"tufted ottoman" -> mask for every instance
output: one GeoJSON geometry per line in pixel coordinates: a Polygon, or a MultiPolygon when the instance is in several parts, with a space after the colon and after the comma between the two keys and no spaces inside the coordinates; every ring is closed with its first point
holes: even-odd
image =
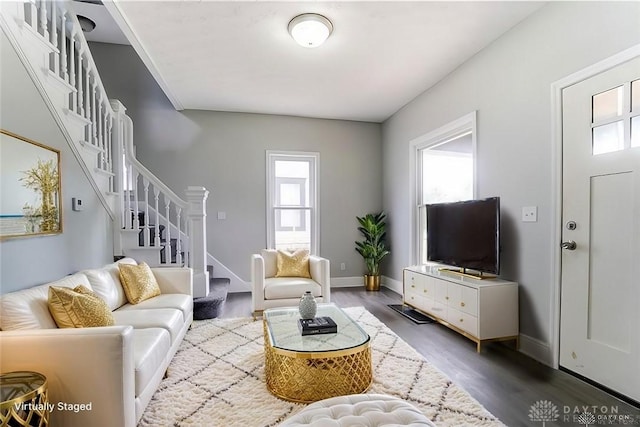
{"type": "Polygon", "coordinates": [[[409,403],[396,397],[378,394],[357,394],[352,395],[334,397],[313,403],[281,424],[280,427],[291,427],[312,426],[319,427],[342,426],[347,427],[364,426],[371,427],[394,426],[436,426],[424,416],[419,410],[409,403]]]}

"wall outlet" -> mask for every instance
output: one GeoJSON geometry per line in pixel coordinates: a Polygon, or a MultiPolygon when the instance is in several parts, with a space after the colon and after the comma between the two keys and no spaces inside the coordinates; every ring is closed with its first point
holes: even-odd
{"type": "Polygon", "coordinates": [[[537,222],[537,206],[529,206],[527,207],[523,207],[522,210],[522,221],[525,222],[537,222]]]}
{"type": "Polygon", "coordinates": [[[341,271],[345,271],[346,269],[346,262],[345,264],[344,262],[340,264],[340,269],[341,271]]]}
{"type": "Polygon", "coordinates": [[[222,211],[218,211],[217,214],[217,219],[220,220],[226,220],[226,212],[222,211]]]}

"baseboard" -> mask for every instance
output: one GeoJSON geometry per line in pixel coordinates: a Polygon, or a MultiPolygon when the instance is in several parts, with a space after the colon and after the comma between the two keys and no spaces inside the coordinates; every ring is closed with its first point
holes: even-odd
{"type": "Polygon", "coordinates": [[[398,280],[396,280],[386,276],[382,276],[382,286],[384,286],[393,291],[401,295],[403,294],[403,282],[398,280]]]}
{"type": "Polygon", "coordinates": [[[230,279],[229,293],[242,292],[246,292],[251,291],[251,287],[250,283],[243,280],[218,260],[209,253],[207,256],[207,264],[212,265],[215,273],[215,277],[224,277],[230,279]]]}
{"type": "Polygon", "coordinates": [[[352,277],[330,277],[331,284],[331,288],[354,287],[364,287],[363,276],[354,276],[352,277]]]}
{"type": "MultiPolygon", "coordinates": [[[[217,260],[209,254],[208,259],[209,264],[214,265],[214,271],[216,271],[216,276],[223,277],[229,277],[231,280],[229,291],[230,293],[239,292],[245,292],[250,291],[250,284],[242,280],[217,260]],[[224,271],[224,273],[220,273],[220,271],[224,271]]],[[[334,288],[357,287],[364,287],[363,276],[352,276],[350,277],[331,277],[331,287],[334,288]]],[[[402,295],[403,286],[402,282],[382,275],[381,280],[381,285],[390,289],[402,295]]]]}
{"type": "Polygon", "coordinates": [[[553,367],[553,359],[550,345],[542,341],[524,334],[519,334],[519,351],[524,354],[548,366],[553,367]]]}

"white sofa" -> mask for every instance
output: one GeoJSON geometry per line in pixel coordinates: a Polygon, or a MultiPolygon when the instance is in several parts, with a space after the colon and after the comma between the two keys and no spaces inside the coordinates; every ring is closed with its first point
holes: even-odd
{"type": "MultiPolygon", "coordinates": [[[[119,426],[132,427],[136,425],[163,377],[193,319],[192,270],[187,268],[152,268],[161,291],[160,295],[133,305],[128,303],[119,279],[118,264],[114,263],[98,269],[85,270],[54,282],[0,296],[0,370],[4,372],[26,370],[40,372],[47,377],[49,388],[49,403],[91,404],[90,410],[73,411],[54,408],[51,414],[50,426],[119,426]],[[115,326],[103,327],[58,329],[49,312],[47,302],[49,285],[74,287],[81,284],[92,290],[108,303],[115,320],[115,326]]],[[[126,258],[118,262],[135,264],[134,260],[126,258]]]]}
{"type": "Polygon", "coordinates": [[[253,254],[251,258],[252,304],[253,315],[256,316],[266,309],[276,307],[297,306],[302,295],[307,291],[311,291],[317,302],[330,303],[330,263],[328,259],[313,255],[309,257],[309,269],[311,278],[289,277],[276,277],[277,265],[277,250],[263,250],[261,254],[253,254]]]}

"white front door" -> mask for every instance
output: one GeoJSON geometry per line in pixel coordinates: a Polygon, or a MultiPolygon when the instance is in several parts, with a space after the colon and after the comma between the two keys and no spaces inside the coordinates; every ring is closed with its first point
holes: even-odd
{"type": "Polygon", "coordinates": [[[563,90],[563,231],[560,351],[559,365],[640,402],[640,57],[630,61],[567,88],[563,90]]]}

